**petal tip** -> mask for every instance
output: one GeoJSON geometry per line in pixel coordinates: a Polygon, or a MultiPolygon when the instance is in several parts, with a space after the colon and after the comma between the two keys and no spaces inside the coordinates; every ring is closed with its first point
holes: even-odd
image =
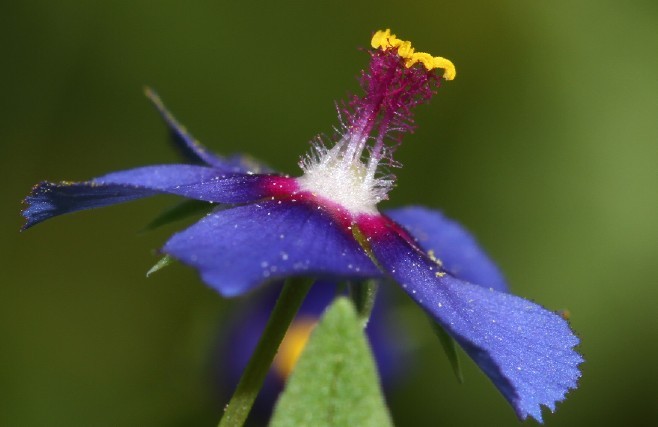
{"type": "Polygon", "coordinates": [[[23,206],[21,213],[24,219],[24,224],[21,226],[20,231],[24,231],[45,220],[53,216],[53,205],[48,199],[47,195],[52,187],[57,185],[55,183],[47,181],[43,181],[33,186],[30,192],[21,202],[23,206]]]}
{"type": "Polygon", "coordinates": [[[583,374],[579,367],[585,360],[583,356],[574,349],[579,345],[580,341],[576,334],[568,327],[568,322],[556,314],[563,323],[569,333],[565,336],[566,345],[563,350],[562,356],[552,369],[552,374],[546,378],[542,387],[533,393],[517,393],[511,402],[519,418],[524,421],[528,416],[543,424],[542,408],[546,406],[553,414],[556,409],[556,404],[565,400],[569,392],[578,388],[578,383],[583,374]]]}

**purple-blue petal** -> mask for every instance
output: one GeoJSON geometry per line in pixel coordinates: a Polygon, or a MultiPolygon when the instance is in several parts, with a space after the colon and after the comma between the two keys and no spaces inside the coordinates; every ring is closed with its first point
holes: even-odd
{"type": "Polygon", "coordinates": [[[488,376],[514,408],[519,418],[524,419],[530,416],[542,422],[541,405],[547,406],[552,412],[555,408],[555,403],[563,400],[568,391],[576,387],[580,373],[578,366],[584,359],[573,349],[579,342],[566,321],[559,315],[523,298],[489,289],[460,280],[443,271],[439,271],[437,264],[390,228],[377,226],[364,229],[376,258],[387,272],[400,283],[406,292],[453,337],[488,376]]]}
{"type": "Polygon", "coordinates": [[[249,156],[241,155],[233,155],[226,158],[220,156],[210,151],[190,134],[184,126],[179,123],[173,115],[166,107],[157,93],[150,88],[146,88],[145,93],[160,114],[169,129],[174,147],[181,155],[184,159],[194,164],[203,165],[207,165],[220,170],[226,173],[267,173],[272,172],[269,167],[249,156]]]}
{"type": "Polygon", "coordinates": [[[249,155],[243,154],[234,154],[224,158],[224,167],[228,168],[230,171],[243,173],[264,174],[275,172],[269,166],[249,155]]]}
{"type": "Polygon", "coordinates": [[[505,278],[497,266],[480,246],[472,235],[457,222],[448,218],[438,211],[416,206],[387,210],[385,214],[402,226],[415,239],[417,244],[425,251],[433,251],[436,258],[441,260],[445,269],[459,279],[507,293],[508,288],[505,278]]]}
{"type": "Polygon", "coordinates": [[[56,183],[44,182],[34,187],[31,193],[25,200],[27,207],[22,213],[26,219],[25,229],[52,217],[71,212],[116,204],[158,194],[172,194],[194,199],[220,203],[243,203],[255,200],[265,196],[267,184],[271,176],[265,175],[224,174],[219,170],[213,168],[190,165],[159,165],[140,168],[112,173],[87,182],[68,182],[56,183]]]}
{"type": "Polygon", "coordinates": [[[158,111],[168,127],[175,147],[180,154],[187,160],[192,163],[202,165],[208,165],[226,172],[246,172],[246,170],[236,169],[236,164],[227,163],[227,161],[211,152],[191,135],[187,132],[186,128],[179,123],[166,107],[157,93],[150,88],[146,88],[145,93],[158,111]]]}
{"type": "Polygon", "coordinates": [[[292,276],[355,278],[376,277],[382,275],[352,236],[351,232],[342,228],[329,213],[311,204],[288,201],[267,201],[214,212],[186,230],[174,235],[163,248],[164,252],[197,269],[205,282],[227,297],[240,295],[267,281],[282,279],[292,276]]]}

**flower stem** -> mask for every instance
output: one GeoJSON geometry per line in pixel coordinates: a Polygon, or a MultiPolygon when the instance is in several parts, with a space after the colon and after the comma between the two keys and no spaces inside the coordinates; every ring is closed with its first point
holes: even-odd
{"type": "Polygon", "coordinates": [[[366,326],[370,318],[375,302],[379,286],[379,282],[376,280],[367,280],[360,283],[349,283],[349,293],[356,308],[364,327],[366,326]]]}
{"type": "Polygon", "coordinates": [[[296,278],[292,278],[285,283],[258,344],[245,369],[234,393],[225,409],[224,414],[219,423],[218,427],[241,427],[245,422],[256,398],[262,386],[268,371],[289,326],[295,316],[312,285],[314,280],[296,278]]]}

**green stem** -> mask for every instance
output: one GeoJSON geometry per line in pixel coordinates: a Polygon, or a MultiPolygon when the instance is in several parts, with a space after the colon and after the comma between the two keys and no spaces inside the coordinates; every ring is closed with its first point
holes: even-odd
{"type": "Polygon", "coordinates": [[[373,279],[356,283],[350,282],[349,285],[350,295],[354,303],[355,307],[364,327],[367,325],[373,309],[379,286],[379,282],[373,279]]]}
{"type": "Polygon", "coordinates": [[[268,371],[289,326],[295,316],[314,281],[306,279],[293,278],[288,280],[284,286],[268,321],[267,325],[231,399],[225,409],[224,414],[219,423],[218,427],[240,427],[244,425],[255,400],[262,386],[268,371]]]}

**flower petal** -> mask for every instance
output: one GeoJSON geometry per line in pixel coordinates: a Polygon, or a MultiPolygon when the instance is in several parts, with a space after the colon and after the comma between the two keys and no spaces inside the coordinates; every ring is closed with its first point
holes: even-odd
{"type": "Polygon", "coordinates": [[[384,213],[402,226],[415,238],[417,244],[425,251],[433,251],[436,258],[441,260],[445,269],[459,279],[499,291],[504,292],[508,291],[507,283],[498,267],[478,244],[475,238],[464,228],[458,223],[448,218],[438,211],[416,206],[412,206],[388,211],[384,213]]]}
{"type": "Polygon", "coordinates": [[[34,187],[31,193],[25,200],[28,206],[22,213],[27,220],[23,230],[52,217],[80,210],[106,206],[133,200],[161,193],[178,195],[194,199],[222,203],[243,203],[255,200],[267,195],[267,184],[273,179],[271,175],[222,174],[219,170],[207,167],[188,165],[159,165],[112,173],[88,182],[65,182],[59,183],[43,182],[34,187]]]}
{"type": "Polygon", "coordinates": [[[210,151],[190,134],[188,132],[184,126],[179,123],[173,115],[166,107],[157,93],[148,86],[145,90],[146,95],[160,114],[168,127],[171,134],[174,146],[181,155],[188,161],[195,164],[211,166],[226,173],[268,173],[272,170],[262,163],[249,156],[241,155],[234,155],[227,158],[222,157],[210,151]]]}
{"type": "Polygon", "coordinates": [[[395,230],[395,225],[383,217],[369,217],[359,221],[359,228],[369,240],[372,251],[385,270],[402,285],[405,291],[455,339],[488,376],[514,408],[519,418],[524,419],[529,415],[542,422],[541,405],[545,405],[554,411],[556,402],[563,400],[568,390],[576,387],[580,373],[578,366],[584,359],[572,349],[580,342],[564,319],[553,312],[525,299],[462,281],[439,269],[437,264],[395,230]]]}
{"type": "Polygon", "coordinates": [[[167,125],[170,131],[174,145],[184,158],[193,163],[203,165],[208,165],[226,172],[246,172],[245,170],[235,169],[235,165],[229,163],[225,160],[211,152],[191,135],[187,131],[168,110],[159,96],[153,89],[145,88],[145,94],[156,108],[167,125]]]}
{"type": "Polygon", "coordinates": [[[351,235],[349,230],[342,229],[329,213],[311,204],[288,201],[269,201],[261,203],[246,205],[216,212],[206,217],[186,230],[174,235],[163,248],[164,252],[198,269],[204,281],[227,297],[241,295],[263,282],[297,275],[326,277],[355,278],[375,277],[382,275],[351,235]]]}

